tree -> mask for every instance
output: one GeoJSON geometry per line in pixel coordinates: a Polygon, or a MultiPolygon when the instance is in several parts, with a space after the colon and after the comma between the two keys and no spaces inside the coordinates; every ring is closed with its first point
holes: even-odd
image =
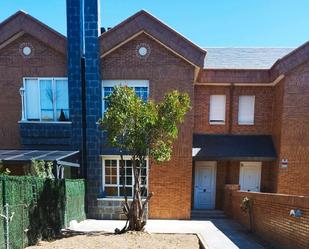
{"type": "Polygon", "coordinates": [[[128,230],[142,231],[146,223],[145,210],[150,199],[154,193],[148,193],[146,199],[142,201],[141,172],[143,165],[146,165],[147,156],[157,162],[161,162],[170,160],[172,153],[173,142],[178,137],[178,124],[184,121],[185,114],[190,109],[190,99],[188,93],[180,93],[175,90],[166,94],[161,102],[156,103],[151,100],[144,101],[135,94],[134,90],[128,87],[115,87],[113,93],[107,97],[108,108],[103,118],[99,120],[100,128],[106,132],[110,146],[121,149],[121,157],[120,164],[122,173],[124,169],[123,153],[130,154],[134,178],[133,197],[132,202],[129,203],[125,189],[125,184],[123,184],[124,200],[123,210],[127,218],[126,226],[120,231],[119,229],[115,232],[124,232],[128,230]]]}
{"type": "Polygon", "coordinates": [[[54,178],[52,171],[53,165],[53,163],[51,162],[46,162],[43,160],[38,160],[32,159],[31,163],[30,172],[31,175],[34,176],[41,178],[50,178],[50,179],[54,178]]]}

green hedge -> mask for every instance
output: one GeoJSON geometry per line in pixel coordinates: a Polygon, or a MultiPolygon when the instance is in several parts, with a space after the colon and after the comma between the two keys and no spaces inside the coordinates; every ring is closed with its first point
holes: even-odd
{"type": "MultiPolygon", "coordinates": [[[[4,218],[0,217],[0,249],[4,249],[5,247],[4,228],[4,224],[3,219],[4,218]]],[[[1,180],[0,181],[0,214],[3,214],[3,184],[1,180]]]]}
{"type": "MultiPolygon", "coordinates": [[[[10,206],[10,214],[14,212],[14,216],[10,224],[10,248],[17,249],[34,244],[41,239],[48,239],[57,236],[60,232],[62,228],[68,226],[69,222],[74,219],[79,221],[85,218],[85,208],[84,204],[85,192],[85,182],[82,180],[58,180],[44,179],[33,177],[22,177],[0,176],[0,182],[2,185],[3,197],[0,201],[3,206],[7,202],[10,206]]],[[[4,224],[0,227],[4,228],[4,224]]],[[[0,245],[1,243],[1,237],[0,236],[0,245]]]]}

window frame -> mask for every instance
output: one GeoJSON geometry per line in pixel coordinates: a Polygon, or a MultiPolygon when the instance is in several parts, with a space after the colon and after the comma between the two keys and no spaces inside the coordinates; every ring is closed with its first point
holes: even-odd
{"type": "MultiPolygon", "coordinates": [[[[102,187],[103,191],[105,191],[105,187],[117,187],[117,196],[107,196],[104,198],[117,199],[125,199],[123,198],[125,197],[120,195],[120,191],[123,186],[120,182],[120,162],[121,158],[120,155],[105,155],[100,157],[102,157],[102,187]],[[117,160],[117,184],[105,184],[105,160],[117,160]]],[[[146,184],[142,184],[141,187],[146,187],[148,194],[149,192],[149,161],[147,156],[146,159],[146,184]]],[[[129,199],[133,197],[134,180],[134,174],[132,174],[132,186],[128,185],[125,185],[125,187],[132,187],[132,196],[128,196],[129,199]]],[[[125,160],[131,160],[133,156],[128,155],[124,155],[123,158],[125,160]]],[[[142,198],[147,198],[144,196],[142,196],[142,198]]]]}
{"type": "Polygon", "coordinates": [[[134,88],[137,87],[147,87],[147,95],[149,99],[149,80],[124,80],[116,79],[114,80],[108,79],[106,80],[102,80],[102,102],[102,115],[104,115],[105,111],[105,102],[104,87],[113,87],[118,86],[122,87],[126,86],[134,88]]]}
{"type": "Polygon", "coordinates": [[[247,125],[251,126],[255,124],[255,112],[256,104],[255,106],[256,100],[256,96],[254,95],[239,95],[238,98],[238,125],[247,125]],[[252,122],[241,122],[240,119],[240,101],[241,97],[253,97],[253,118],[252,122]]]}
{"type": "MultiPolygon", "coordinates": [[[[60,81],[63,80],[67,81],[67,86],[68,84],[68,78],[66,77],[23,77],[23,83],[22,90],[24,91],[22,96],[22,115],[21,122],[25,122],[44,123],[71,123],[71,121],[61,121],[57,120],[57,108],[56,99],[55,101],[54,96],[56,89],[56,81],[60,81]],[[41,97],[40,84],[39,82],[43,80],[50,80],[52,81],[53,101],[53,112],[54,116],[53,120],[42,120],[42,116],[41,97]],[[39,111],[39,119],[35,120],[28,120],[27,100],[28,96],[27,95],[26,88],[27,80],[35,80],[37,81],[38,89],[38,93],[39,107],[38,105],[39,111]]],[[[69,103],[69,88],[68,90],[68,105],[69,103]]],[[[70,108],[69,106],[68,111],[70,113],[70,108]]],[[[70,118],[70,114],[69,115],[70,118]]]]}
{"type": "Polygon", "coordinates": [[[226,103],[227,105],[226,98],[227,98],[226,94],[211,94],[209,98],[209,124],[212,125],[225,125],[226,123],[226,103]],[[221,123],[221,121],[212,121],[211,118],[212,100],[211,102],[212,96],[224,96],[224,119],[221,123]]]}

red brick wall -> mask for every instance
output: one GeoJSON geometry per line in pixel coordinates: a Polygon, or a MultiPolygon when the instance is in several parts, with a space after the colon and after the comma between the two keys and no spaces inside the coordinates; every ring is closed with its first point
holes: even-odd
{"type": "Polygon", "coordinates": [[[0,103],[0,148],[5,149],[20,148],[20,138],[18,122],[21,118],[21,96],[20,98],[19,90],[22,85],[23,77],[62,77],[66,76],[66,59],[64,55],[57,52],[41,42],[26,34],[16,40],[0,50],[0,90],[1,94],[0,103]],[[23,43],[30,43],[33,48],[33,55],[29,58],[24,58],[19,51],[20,45],[23,43]]]}
{"type": "MultiPolygon", "coordinates": [[[[194,68],[190,65],[157,43],[157,42],[145,35],[140,35],[102,59],[101,68],[103,79],[140,79],[149,80],[150,84],[150,98],[156,100],[161,100],[165,92],[175,89],[177,89],[183,92],[188,92],[193,104],[194,98],[193,82],[194,78],[194,68]],[[149,56],[145,59],[139,58],[136,54],[136,47],[142,43],[147,43],[150,47],[151,51],[149,56]]],[[[150,163],[149,183],[149,189],[154,192],[154,196],[151,201],[149,210],[151,218],[165,218],[186,219],[190,219],[191,201],[192,167],[192,142],[193,120],[193,110],[188,113],[184,124],[180,126],[179,138],[175,144],[173,157],[171,161],[157,165],[154,162],[150,163]]]]}
{"type": "Polygon", "coordinates": [[[229,125],[228,127],[229,121],[229,117],[228,112],[229,114],[230,98],[230,92],[229,87],[219,86],[207,86],[195,85],[194,88],[195,95],[194,104],[194,111],[195,109],[194,118],[194,133],[210,133],[214,134],[219,133],[228,133],[229,125]],[[209,122],[210,98],[211,95],[226,95],[226,121],[224,125],[210,125],[209,122]]]}
{"type": "Polygon", "coordinates": [[[195,85],[195,98],[194,133],[221,133],[244,134],[272,134],[272,121],[273,99],[273,87],[268,87],[236,86],[235,87],[225,86],[211,86],[195,85]],[[209,109],[210,95],[214,94],[222,94],[226,95],[226,120],[225,125],[209,125],[209,109]],[[240,95],[255,95],[255,116],[254,125],[238,125],[238,103],[240,95]],[[230,96],[232,96],[232,103],[230,100],[230,96]]]}
{"type": "Polygon", "coordinates": [[[241,211],[240,204],[244,197],[248,197],[252,203],[253,227],[253,231],[261,238],[273,244],[276,248],[295,249],[305,249],[309,248],[309,197],[276,194],[260,193],[252,193],[237,191],[237,186],[229,186],[227,185],[225,190],[224,203],[224,209],[227,214],[249,228],[249,218],[248,213],[241,211]],[[296,218],[289,215],[292,209],[300,209],[302,214],[301,218],[296,218]]]}
{"type": "Polygon", "coordinates": [[[276,162],[271,172],[272,184],[272,188],[276,193],[277,191],[278,176],[278,172],[279,162],[281,157],[280,155],[281,145],[282,123],[283,101],[283,97],[284,93],[283,82],[279,82],[274,88],[274,97],[273,106],[274,110],[273,112],[272,131],[272,135],[275,148],[276,148],[278,160],[276,162]]]}
{"type": "Polygon", "coordinates": [[[309,86],[308,82],[309,76],[309,63],[308,63],[299,67],[286,76],[283,83],[283,107],[281,127],[282,131],[281,132],[279,159],[288,159],[288,168],[278,168],[278,192],[288,194],[309,195],[309,130],[308,126],[309,122],[309,86]]]}

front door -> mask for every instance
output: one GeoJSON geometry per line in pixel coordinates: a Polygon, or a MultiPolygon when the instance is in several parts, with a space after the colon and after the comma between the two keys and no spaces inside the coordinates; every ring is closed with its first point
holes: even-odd
{"type": "Polygon", "coordinates": [[[239,179],[240,189],[244,191],[248,191],[259,192],[260,190],[261,170],[261,162],[241,162],[240,165],[240,175],[239,179]]]}
{"type": "Polygon", "coordinates": [[[216,162],[204,161],[200,161],[195,163],[195,177],[194,200],[194,208],[197,209],[214,209],[215,207],[215,197],[216,175],[216,162]]]}

